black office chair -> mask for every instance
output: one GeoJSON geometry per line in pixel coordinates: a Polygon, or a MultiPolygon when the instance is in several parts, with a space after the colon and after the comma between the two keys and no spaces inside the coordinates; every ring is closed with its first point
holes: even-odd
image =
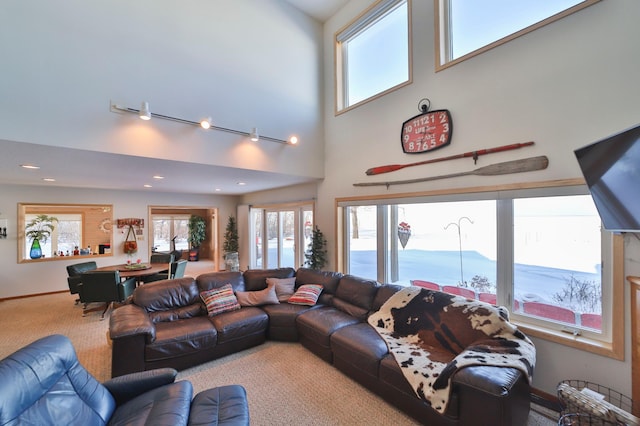
{"type": "MultiPolygon", "coordinates": [[[[81,275],[86,272],[97,269],[97,265],[95,261],[90,261],[69,265],[66,267],[68,274],[68,283],[69,289],[71,294],[79,294],[79,287],[82,282],[81,279],[81,275]]],[[[77,304],[82,301],[79,297],[75,301],[76,305],[77,304]]]]}
{"type": "Polygon", "coordinates": [[[91,271],[81,275],[82,282],[79,287],[80,300],[84,303],[83,316],[90,312],[101,309],[97,308],[88,309],[89,303],[103,303],[105,304],[101,319],[104,319],[105,314],[113,302],[123,302],[132,294],[136,287],[136,278],[132,277],[122,282],[118,271],[91,271]]]}

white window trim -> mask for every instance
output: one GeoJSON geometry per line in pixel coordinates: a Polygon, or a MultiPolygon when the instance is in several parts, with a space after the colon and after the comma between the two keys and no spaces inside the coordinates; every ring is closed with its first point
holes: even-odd
{"type": "MultiPolygon", "coordinates": [[[[581,335],[574,335],[546,325],[551,322],[540,321],[521,315],[514,315],[511,320],[529,335],[604,356],[620,360],[624,359],[624,301],[623,297],[624,287],[624,237],[620,235],[613,235],[610,240],[610,260],[604,259],[605,266],[610,265],[608,276],[603,273],[603,334],[581,331],[581,335]],[[611,302],[606,308],[604,304],[611,302]]],[[[456,190],[449,193],[438,191],[407,195],[397,194],[366,199],[337,198],[336,202],[338,221],[337,270],[348,273],[348,240],[343,233],[350,222],[347,207],[351,206],[400,204],[423,201],[427,202],[517,198],[550,195],[573,195],[589,193],[583,179],[569,179],[567,180],[516,184],[493,187],[471,188],[456,190]]],[[[501,262],[502,270],[498,270],[498,285],[502,285],[502,291],[498,291],[499,303],[510,307],[512,295],[503,288],[507,285],[506,277],[513,277],[513,264],[512,253],[499,252],[497,256],[508,256],[512,261],[501,262]]],[[[384,262],[384,255],[378,246],[378,265],[384,262]]],[[[498,238],[511,238],[510,234],[501,234],[498,227],[498,238]]],[[[378,272],[384,272],[384,267],[378,266],[378,272]]],[[[505,244],[498,244],[499,250],[501,246],[505,249],[505,244]]],[[[498,203],[498,209],[505,207],[498,203]]]]}

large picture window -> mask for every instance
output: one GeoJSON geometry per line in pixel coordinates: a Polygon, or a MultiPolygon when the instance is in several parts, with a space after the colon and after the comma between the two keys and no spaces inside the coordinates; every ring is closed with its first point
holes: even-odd
{"type": "Polygon", "coordinates": [[[527,0],[499,0],[481,2],[474,0],[435,0],[436,34],[438,42],[436,68],[439,69],[460,62],[566,16],[599,1],[600,0],[559,0],[549,1],[527,0]]]}
{"type": "Polygon", "coordinates": [[[336,76],[337,80],[336,95],[336,111],[340,112],[409,82],[410,74],[409,0],[381,0],[365,12],[351,24],[336,34],[336,76]]]}
{"type": "Polygon", "coordinates": [[[604,347],[613,348],[614,299],[613,236],[602,229],[598,213],[585,186],[542,188],[541,189],[416,197],[410,199],[338,201],[343,243],[340,270],[382,282],[426,287],[509,307],[515,321],[538,331],[559,336],[579,336],[583,343],[589,341],[600,350],[604,347]]]}

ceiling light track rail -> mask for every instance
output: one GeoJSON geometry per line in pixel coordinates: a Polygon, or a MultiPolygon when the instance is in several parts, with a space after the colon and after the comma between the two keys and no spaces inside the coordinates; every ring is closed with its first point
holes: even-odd
{"type": "Polygon", "coordinates": [[[294,135],[290,140],[285,140],[257,134],[257,129],[253,128],[251,132],[247,132],[218,126],[216,126],[210,123],[210,119],[204,121],[208,122],[208,127],[204,127],[202,123],[186,119],[164,115],[150,111],[147,103],[143,101],[141,109],[137,109],[123,106],[117,104],[111,103],[110,108],[111,112],[124,113],[129,113],[137,115],[141,118],[147,120],[151,118],[157,118],[204,128],[208,130],[215,130],[250,138],[253,141],[263,140],[288,145],[294,145],[297,143],[297,139],[294,135]]]}

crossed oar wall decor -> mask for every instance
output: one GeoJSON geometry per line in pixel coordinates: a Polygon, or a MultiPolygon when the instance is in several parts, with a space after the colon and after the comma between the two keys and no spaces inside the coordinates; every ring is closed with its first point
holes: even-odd
{"type": "Polygon", "coordinates": [[[528,158],[498,163],[478,168],[474,170],[463,172],[420,178],[405,180],[354,183],[353,186],[359,187],[374,186],[384,186],[388,187],[394,185],[409,184],[436,180],[470,175],[483,176],[491,176],[518,173],[541,170],[548,168],[548,158],[545,156],[537,156],[528,158]]]}

